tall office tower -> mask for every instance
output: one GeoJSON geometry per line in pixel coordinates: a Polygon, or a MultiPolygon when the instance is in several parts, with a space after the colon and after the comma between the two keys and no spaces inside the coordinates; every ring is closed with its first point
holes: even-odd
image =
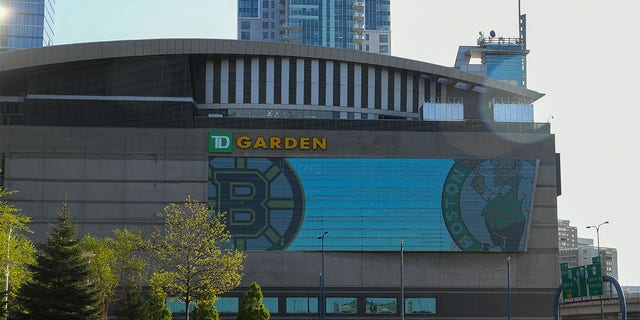
{"type": "Polygon", "coordinates": [[[26,48],[31,48],[52,45],[53,41],[54,14],[55,0],[0,0],[0,52],[26,48]]]}
{"type": "Polygon", "coordinates": [[[267,41],[305,44],[361,51],[365,51],[390,54],[390,0],[242,0],[238,0],[238,40],[246,40],[267,41]]]}

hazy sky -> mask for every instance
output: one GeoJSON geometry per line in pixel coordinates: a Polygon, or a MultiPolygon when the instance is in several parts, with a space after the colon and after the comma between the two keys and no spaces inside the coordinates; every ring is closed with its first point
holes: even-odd
{"type": "MultiPolygon", "coordinates": [[[[640,285],[640,240],[634,236],[639,230],[640,170],[632,164],[640,158],[640,146],[636,139],[640,125],[640,104],[633,94],[639,87],[640,66],[633,56],[640,47],[640,24],[637,19],[640,14],[640,0],[522,0],[522,12],[527,14],[527,44],[531,52],[528,59],[528,88],[547,94],[534,104],[536,122],[550,121],[562,159],[562,194],[558,199],[558,217],[570,220],[578,229],[579,237],[596,238],[595,230],[584,228],[607,220],[611,223],[602,227],[600,233],[601,246],[618,248],[619,280],[624,285],[640,285]]],[[[236,38],[236,0],[111,0],[107,1],[57,0],[55,44],[123,39],[164,38],[236,38]]],[[[493,29],[503,37],[517,37],[517,0],[392,0],[392,55],[449,66],[453,65],[458,45],[474,45],[479,31],[488,32],[493,29]]]]}

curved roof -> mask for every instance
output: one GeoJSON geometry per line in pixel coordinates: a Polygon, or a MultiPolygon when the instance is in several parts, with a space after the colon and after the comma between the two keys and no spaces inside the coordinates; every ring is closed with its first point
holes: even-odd
{"type": "Polygon", "coordinates": [[[438,78],[445,78],[455,82],[461,82],[481,86],[488,89],[498,90],[535,100],[541,98],[543,94],[504,82],[449,67],[408,59],[378,54],[314,46],[266,42],[213,39],[149,39],[147,40],[131,40],[85,43],[53,46],[0,53],[0,72],[46,65],[115,58],[181,54],[194,55],[220,54],[237,55],[254,55],[287,56],[314,59],[324,59],[359,63],[391,68],[405,69],[423,73],[427,76],[434,76],[438,78]]]}

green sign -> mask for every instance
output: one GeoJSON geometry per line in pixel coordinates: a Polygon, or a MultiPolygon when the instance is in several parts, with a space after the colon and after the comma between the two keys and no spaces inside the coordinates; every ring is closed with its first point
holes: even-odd
{"type": "Polygon", "coordinates": [[[563,297],[566,299],[572,299],[580,297],[603,295],[602,283],[601,266],[598,259],[597,261],[594,257],[594,262],[598,262],[590,265],[569,268],[567,263],[561,263],[561,272],[563,291],[563,297]]]}
{"type": "Polygon", "coordinates": [[[593,264],[587,266],[587,278],[589,290],[589,295],[593,296],[598,295],[603,295],[603,286],[601,270],[600,257],[595,257],[591,260],[593,260],[593,264]]]}
{"type": "Polygon", "coordinates": [[[230,153],[233,151],[232,138],[232,132],[209,132],[208,151],[212,153],[230,153]]]}

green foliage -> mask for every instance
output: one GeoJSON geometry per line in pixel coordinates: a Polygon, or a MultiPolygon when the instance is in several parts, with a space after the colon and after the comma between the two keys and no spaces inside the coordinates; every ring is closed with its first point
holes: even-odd
{"type": "MultiPolygon", "coordinates": [[[[32,232],[28,225],[30,222],[30,218],[22,214],[20,210],[4,200],[5,197],[15,193],[4,189],[0,185],[0,247],[2,266],[2,270],[6,272],[6,266],[9,265],[9,292],[2,291],[2,302],[3,306],[0,312],[5,312],[7,308],[11,309],[17,292],[20,287],[31,278],[31,274],[28,269],[28,265],[34,263],[35,259],[36,248],[25,234],[32,232]],[[4,299],[7,294],[9,301],[8,306],[4,303],[4,299]]],[[[5,288],[5,277],[1,277],[0,281],[2,290],[5,288]]]]}
{"type": "MultiPolygon", "coordinates": [[[[168,294],[184,302],[186,311],[191,302],[211,295],[218,296],[239,285],[241,280],[244,257],[243,253],[234,249],[223,249],[231,247],[230,242],[231,236],[226,227],[225,213],[212,214],[204,204],[188,197],[183,205],[173,204],[166,207],[160,215],[163,220],[163,228],[157,228],[152,234],[151,250],[157,262],[156,270],[163,281],[163,286],[168,294]]],[[[189,320],[189,312],[185,312],[185,319],[189,320]]]]}
{"type": "Polygon", "coordinates": [[[119,285],[124,285],[123,281],[126,276],[130,279],[126,285],[139,286],[142,276],[142,272],[146,263],[137,253],[143,246],[143,241],[140,233],[125,229],[114,231],[115,238],[108,238],[100,239],[87,235],[81,239],[81,246],[84,252],[92,254],[91,262],[89,266],[92,276],[92,281],[96,284],[99,289],[99,295],[102,308],[101,318],[104,320],[108,319],[109,310],[111,306],[115,301],[116,295],[116,290],[119,285]]]}
{"type": "Polygon", "coordinates": [[[0,303],[0,316],[1,318],[5,318],[6,317],[8,312],[7,307],[7,302],[5,302],[4,298],[7,293],[6,291],[2,291],[1,294],[3,298],[2,299],[0,303]]]}
{"type": "Polygon", "coordinates": [[[214,305],[217,298],[213,292],[208,293],[203,295],[198,299],[195,307],[192,312],[192,320],[219,320],[219,315],[214,305]]]}
{"type": "Polygon", "coordinates": [[[115,312],[118,320],[155,320],[150,317],[148,309],[141,293],[141,288],[134,282],[129,282],[125,287],[125,292],[118,300],[117,308],[115,312]]]}
{"type": "Polygon", "coordinates": [[[270,313],[265,307],[263,303],[263,295],[260,287],[254,280],[251,284],[248,290],[244,295],[243,301],[236,318],[238,320],[270,320],[270,313]]]}
{"type": "Polygon", "coordinates": [[[172,314],[170,310],[166,305],[166,294],[162,288],[162,279],[158,274],[154,273],[151,278],[150,283],[150,289],[148,298],[147,303],[147,307],[148,313],[153,320],[172,320],[172,314]]]}
{"type": "Polygon", "coordinates": [[[75,238],[76,228],[70,221],[67,205],[63,204],[62,210],[57,214],[58,224],[47,237],[46,241],[41,247],[42,253],[37,256],[36,263],[29,268],[33,275],[33,279],[22,286],[18,293],[17,300],[21,308],[22,318],[33,320],[92,320],[100,318],[100,307],[95,283],[91,282],[88,258],[82,255],[83,251],[75,238]]]}

